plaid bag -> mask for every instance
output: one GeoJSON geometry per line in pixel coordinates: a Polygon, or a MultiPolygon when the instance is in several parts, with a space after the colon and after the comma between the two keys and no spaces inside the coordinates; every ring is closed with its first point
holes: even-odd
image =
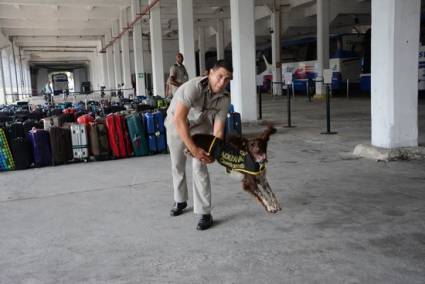
{"type": "Polygon", "coordinates": [[[15,167],[13,157],[9,147],[7,139],[3,129],[0,129],[0,171],[7,171],[14,170],[15,167]]]}

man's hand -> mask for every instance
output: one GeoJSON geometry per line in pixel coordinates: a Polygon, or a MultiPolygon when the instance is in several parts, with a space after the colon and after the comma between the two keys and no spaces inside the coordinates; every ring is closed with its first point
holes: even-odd
{"type": "Polygon", "coordinates": [[[213,162],[214,162],[214,158],[209,155],[206,151],[201,148],[197,147],[196,147],[190,151],[192,155],[192,156],[201,161],[201,163],[205,164],[209,164],[213,162]]]}

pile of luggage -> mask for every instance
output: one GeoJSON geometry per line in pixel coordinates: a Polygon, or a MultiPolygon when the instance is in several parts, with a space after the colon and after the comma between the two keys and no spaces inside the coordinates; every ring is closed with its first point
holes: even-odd
{"type": "Polygon", "coordinates": [[[155,105],[140,101],[148,98],[140,98],[136,100],[128,100],[114,104],[104,104],[97,102],[90,102],[74,104],[65,103],[54,106],[39,106],[32,111],[19,109],[15,106],[6,106],[0,107],[0,171],[18,170],[36,167],[52,166],[80,161],[117,159],[135,156],[142,156],[168,152],[167,148],[164,123],[168,102],[160,99],[153,101],[155,105]]]}

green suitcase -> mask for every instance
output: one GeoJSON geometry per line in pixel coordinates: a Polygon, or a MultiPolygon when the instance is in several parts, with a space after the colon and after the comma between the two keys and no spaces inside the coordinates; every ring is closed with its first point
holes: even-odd
{"type": "Polygon", "coordinates": [[[133,113],[135,114],[131,114],[126,117],[126,121],[131,142],[132,146],[135,156],[144,156],[149,154],[145,133],[142,121],[142,116],[137,113],[133,113]]]}

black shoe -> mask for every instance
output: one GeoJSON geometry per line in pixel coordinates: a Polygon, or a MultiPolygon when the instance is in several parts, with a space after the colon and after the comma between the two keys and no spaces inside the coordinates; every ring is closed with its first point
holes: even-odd
{"type": "Polygon", "coordinates": [[[212,214],[204,214],[206,215],[202,215],[200,218],[196,229],[199,230],[205,230],[211,227],[213,223],[213,219],[211,215],[212,214]]]}
{"type": "Polygon", "coordinates": [[[179,203],[175,202],[170,212],[170,215],[173,216],[177,216],[183,213],[183,211],[187,206],[187,202],[183,202],[179,203]]]}

